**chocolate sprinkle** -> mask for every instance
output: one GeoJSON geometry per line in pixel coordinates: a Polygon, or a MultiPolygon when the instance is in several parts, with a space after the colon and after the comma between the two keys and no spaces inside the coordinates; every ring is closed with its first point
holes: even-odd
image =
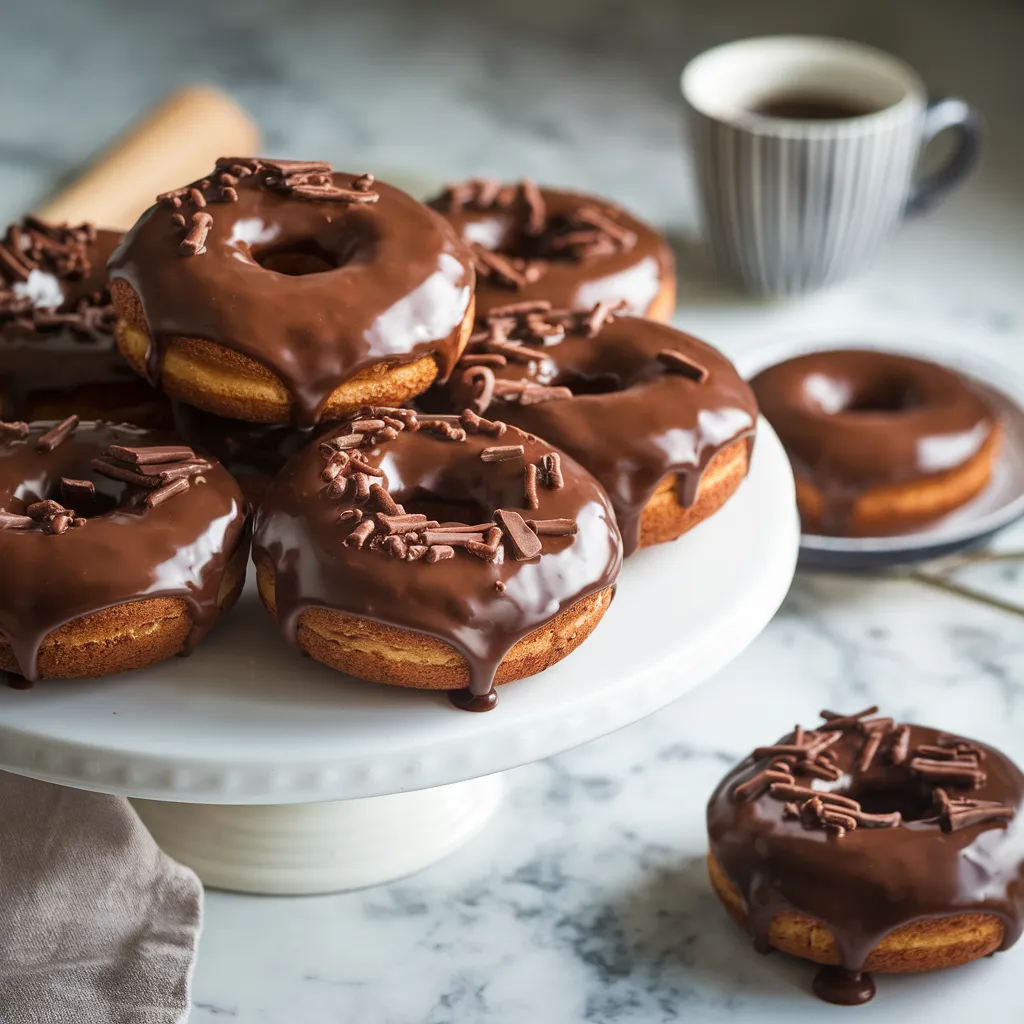
{"type": "Polygon", "coordinates": [[[535,557],[541,553],[542,545],[536,534],[529,528],[519,513],[512,510],[499,509],[494,512],[495,518],[501,525],[512,546],[514,557],[521,561],[535,557]]]}
{"type": "Polygon", "coordinates": [[[78,415],[71,415],[40,436],[37,441],[37,450],[43,453],[51,452],[70,436],[74,433],[80,422],[78,415]]]}

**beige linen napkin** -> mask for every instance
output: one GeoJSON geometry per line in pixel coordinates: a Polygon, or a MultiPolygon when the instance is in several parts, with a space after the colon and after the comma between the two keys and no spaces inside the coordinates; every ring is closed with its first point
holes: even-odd
{"type": "Polygon", "coordinates": [[[126,799],[73,790],[0,772],[0,1020],[5,1024],[179,1024],[189,1010],[189,988],[201,918],[202,888],[194,873],[161,853],[126,799]]]}

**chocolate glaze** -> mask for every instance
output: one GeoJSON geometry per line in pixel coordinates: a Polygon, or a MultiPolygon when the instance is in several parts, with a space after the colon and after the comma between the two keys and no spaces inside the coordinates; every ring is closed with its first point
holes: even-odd
{"type": "Polygon", "coordinates": [[[139,378],[116,349],[113,331],[114,320],[106,278],[106,262],[121,239],[121,233],[99,230],[85,248],[87,263],[84,272],[69,278],[59,274],[54,267],[41,267],[37,273],[47,278],[40,289],[33,279],[37,299],[35,308],[69,316],[86,312],[71,324],[40,325],[35,317],[0,316],[0,416],[9,420],[61,418],[71,413],[150,426],[168,426],[169,415],[165,398],[139,378]]]}
{"type": "Polygon", "coordinates": [[[487,280],[477,280],[476,313],[481,317],[493,307],[513,301],[543,299],[551,301],[556,308],[586,309],[603,300],[625,300],[629,313],[644,316],[666,281],[674,277],[674,261],[670,247],[659,234],[615,203],[580,193],[546,188],[538,189],[546,210],[548,226],[558,228],[559,224],[582,207],[593,207],[636,237],[633,247],[583,260],[539,258],[527,229],[529,210],[521,201],[505,206],[452,205],[450,189],[428,202],[453,224],[464,242],[509,256],[527,258],[542,269],[540,279],[513,289],[487,280]]]}
{"type": "MultiPolygon", "coordinates": [[[[456,354],[459,327],[471,302],[474,277],[468,253],[442,218],[400,190],[379,182],[372,185],[379,202],[349,205],[328,199],[305,198],[263,186],[259,172],[235,182],[236,201],[206,203],[213,221],[202,252],[187,256],[181,249],[184,230],[174,219],[181,212],[165,200],[150,208],[126,236],[109,263],[111,280],[129,283],[141,301],[151,337],[149,376],[155,384],[167,340],[175,335],[205,339],[258,361],[280,378],[292,396],[294,420],[301,426],[312,427],[334,389],[360,371],[381,363],[405,363],[436,352],[445,377],[456,354]],[[268,269],[263,262],[279,265],[289,256],[312,257],[324,270],[296,275],[268,269]]],[[[328,176],[336,187],[350,189],[359,176],[335,171],[328,176]]]]}
{"type": "Polygon", "coordinates": [[[28,529],[0,529],[0,561],[5,583],[0,592],[0,631],[8,639],[23,675],[30,681],[38,678],[36,661],[40,644],[52,630],[79,617],[134,600],[155,597],[175,597],[187,601],[194,623],[186,647],[189,651],[220,617],[217,599],[225,567],[244,537],[245,515],[240,490],[224,468],[214,465],[186,491],[151,509],[132,502],[146,491],[95,473],[90,464],[112,444],[135,447],[174,443],[174,436],[124,425],[86,422],[50,452],[38,452],[36,442],[54,423],[33,423],[26,439],[0,438],[0,508],[19,515],[33,502],[49,499],[61,500],[61,477],[93,481],[96,499],[78,505],[76,512],[87,519],[85,526],[56,535],[46,531],[40,523],[28,529]]]}
{"type": "MultiPolygon", "coordinates": [[[[822,779],[803,773],[800,758],[789,758],[796,785],[855,799],[869,816],[901,812],[896,827],[856,827],[850,831],[819,827],[792,814],[785,793],[773,795],[766,784],[750,781],[780,761],[769,749],[756,751],[723,779],[708,803],[707,818],[711,852],[741,896],[756,945],[766,950],[771,921],[782,911],[794,911],[819,921],[833,934],[844,969],[856,976],[843,979],[831,970],[816,982],[815,991],[832,1001],[869,998],[870,978],[857,978],[869,954],[888,933],[916,921],[972,912],[995,915],[1004,925],[1002,949],[1018,941],[1024,919],[1024,827],[1020,813],[1024,795],[1024,775],[999,751],[922,726],[895,727],[889,719],[877,719],[881,737],[867,767],[861,766],[874,726],[868,721],[843,730],[824,758],[812,759],[822,771],[830,760],[837,770],[818,772],[839,777],[822,779]],[[982,771],[961,784],[925,778],[915,764],[920,746],[954,750],[959,742],[964,758],[975,758],[982,771]],[[997,817],[952,828],[941,812],[944,794],[953,800],[995,801],[1010,821],[997,817]],[[737,788],[749,782],[753,792],[737,793],[737,788]]],[[[832,729],[827,721],[815,731],[787,734],[778,743],[811,745],[832,729]]]]}
{"type": "MultiPolygon", "coordinates": [[[[445,561],[408,561],[368,544],[359,548],[344,543],[354,530],[352,524],[338,521],[342,511],[357,510],[365,522],[375,516],[373,501],[329,497],[322,476],[326,464],[317,441],[292,458],[273,482],[257,513],[254,535],[254,561],[268,560],[274,569],[278,619],[285,635],[294,642],[301,614],[308,608],[323,607],[437,637],[461,652],[469,663],[472,697],[489,694],[497,667],[517,641],[576,602],[614,583],[621,564],[621,541],[607,497],[601,487],[575,462],[562,458],[563,488],[538,488],[539,507],[528,509],[524,495],[524,467],[551,451],[550,446],[509,427],[502,438],[472,433],[463,440],[451,440],[425,429],[405,429],[393,440],[359,448],[357,456],[384,472],[378,481],[408,514],[422,513],[442,523],[490,524],[496,509],[516,510],[526,519],[570,518],[579,525],[575,536],[543,536],[540,556],[519,562],[505,539],[494,560],[485,560],[460,549],[445,561]],[[499,462],[483,462],[481,452],[490,446],[522,444],[524,455],[499,462]]],[[[324,443],[352,432],[348,424],[340,424],[322,437],[324,443]]]]}
{"type": "MultiPolygon", "coordinates": [[[[716,453],[741,438],[753,438],[758,413],[753,395],[727,358],[698,339],[661,324],[634,317],[607,317],[595,337],[588,337],[584,317],[568,317],[556,312],[544,321],[566,325],[565,337],[545,345],[543,339],[527,338],[525,344],[544,353],[545,358],[528,362],[510,361],[492,370],[498,380],[531,382],[570,389],[575,397],[523,406],[512,398],[495,397],[484,414],[505,420],[542,437],[577,460],[599,480],[611,498],[627,556],[638,548],[642,510],[666,476],[678,477],[678,499],[684,507],[694,502],[703,472],[716,453]],[[665,350],[683,352],[709,372],[703,383],[670,369],[658,357],[665,350]]],[[[465,405],[471,394],[462,380],[467,364],[460,363],[448,388],[433,388],[425,400],[455,408],[465,405]]],[[[466,353],[472,355],[488,347],[486,339],[471,342],[466,353]]]]}
{"type": "MultiPolygon", "coordinates": [[[[850,522],[854,505],[863,494],[876,487],[904,484],[933,477],[961,466],[977,454],[991,436],[997,418],[977,390],[962,376],[938,364],[898,354],[868,350],[851,349],[816,352],[794,357],[760,372],[751,383],[762,411],[777,432],[797,473],[821,493],[824,507],[823,521],[813,527],[824,534],[841,535],[864,531],[850,522]]],[[[872,528],[875,532],[890,533],[893,525],[882,523],[872,528]]]]}

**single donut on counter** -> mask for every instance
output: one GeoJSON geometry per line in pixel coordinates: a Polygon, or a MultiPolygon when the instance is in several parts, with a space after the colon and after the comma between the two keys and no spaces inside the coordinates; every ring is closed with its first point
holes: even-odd
{"type": "Polygon", "coordinates": [[[750,381],[763,413],[775,429],[794,467],[798,506],[806,532],[843,536],[882,536],[908,531],[929,523],[965,504],[989,483],[1001,433],[997,414],[976,386],[964,376],[932,362],[890,352],[861,349],[844,349],[806,353],[765,369],[750,381]]]}
{"type": "Polygon", "coordinates": [[[290,460],[273,482],[259,507],[254,532],[254,559],[261,598],[288,638],[313,657],[338,670],[377,683],[454,692],[453,701],[469,710],[487,710],[497,701],[492,687],[540,672],[564,658],[589,636],[609,606],[621,562],[621,539],[604,489],[578,465],[543,442],[499,421],[420,415],[406,409],[375,407],[334,428],[290,460]]]}
{"type": "Polygon", "coordinates": [[[289,423],[263,424],[223,418],[180,402],[171,401],[175,429],[184,441],[198,453],[214,457],[234,476],[247,499],[254,504],[259,502],[273,476],[277,474],[291,456],[304,447],[320,433],[329,428],[330,423],[304,428],[289,423]]]}
{"type": "Polygon", "coordinates": [[[8,226],[0,246],[0,416],[12,420],[61,419],[71,414],[147,426],[167,426],[170,418],[166,399],[137,376],[119,353],[114,342],[114,316],[107,283],[106,262],[121,238],[120,232],[97,230],[91,223],[76,226],[52,225],[30,215],[8,226]]]}
{"type": "Polygon", "coordinates": [[[304,427],[341,418],[370,403],[400,404],[450,372],[472,327],[474,277],[470,253],[443,218],[398,189],[363,175],[336,172],[326,163],[224,157],[207,178],[163,195],[128,233],[109,264],[119,346],[130,363],[173,398],[223,417],[263,423],[293,422],[304,427]]]}
{"type": "Polygon", "coordinates": [[[436,388],[421,400],[428,408],[460,409],[468,405],[477,413],[505,420],[541,437],[574,458],[600,481],[611,498],[627,556],[640,548],[675,539],[717,511],[731,497],[748,472],[757,418],[755,397],[727,358],[706,344],[666,325],[614,313],[612,304],[602,302],[587,312],[552,311],[547,302],[523,302],[495,308],[480,323],[447,388],[436,388]]]}
{"type": "Polygon", "coordinates": [[[814,992],[826,1001],[850,1005],[867,1001],[875,992],[869,972],[908,973],[957,966],[1011,946],[1019,938],[1024,918],[1024,829],[1021,825],[1024,775],[1004,754],[983,744],[919,725],[898,724],[872,707],[848,716],[822,711],[823,724],[809,730],[798,727],[776,743],[760,747],[723,779],[707,804],[711,885],[731,915],[752,933],[758,950],[776,949],[824,966],[814,981],[814,992]]]}
{"type": "Polygon", "coordinates": [[[224,468],[198,458],[170,434],[123,425],[81,421],[74,415],[60,422],[0,422],[0,557],[5,585],[0,590],[0,669],[28,680],[91,677],[142,667],[190,650],[235,602],[244,581],[249,548],[244,501],[237,485],[224,468]]]}
{"type": "Polygon", "coordinates": [[[497,181],[476,179],[448,186],[428,204],[443,214],[473,251],[477,275],[477,315],[513,301],[548,300],[556,307],[574,309],[590,308],[598,302],[623,300],[629,313],[665,322],[674,314],[676,294],[674,258],[666,239],[615,203],[581,193],[538,187],[529,180],[507,185],[497,181]]]}

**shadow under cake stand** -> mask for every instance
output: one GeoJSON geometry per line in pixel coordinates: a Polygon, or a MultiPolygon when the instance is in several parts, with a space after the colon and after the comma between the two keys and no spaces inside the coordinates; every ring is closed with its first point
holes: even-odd
{"type": "Polygon", "coordinates": [[[593,636],[566,660],[537,676],[500,688],[500,705],[486,715],[458,711],[443,695],[377,686],[344,677],[290,649],[259,603],[251,579],[236,609],[190,658],[104,679],[43,683],[29,690],[0,691],[0,768],[62,785],[130,797],[159,844],[213,887],[260,893],[313,893],[377,885],[425,867],[470,840],[500,805],[502,771],[561,752],[635,722],[696,687],[739,654],[768,623],[788,590],[796,563],[799,533],[791,472],[777,437],[762,420],[749,476],[723,510],[679,541],[641,552],[626,562],[612,606],[593,636]]]}

